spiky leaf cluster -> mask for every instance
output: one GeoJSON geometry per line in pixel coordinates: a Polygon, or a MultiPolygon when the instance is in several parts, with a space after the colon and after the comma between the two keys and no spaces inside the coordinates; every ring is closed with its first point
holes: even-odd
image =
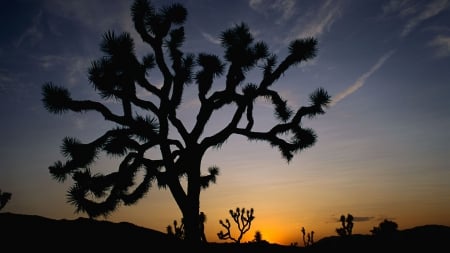
{"type": "Polygon", "coordinates": [[[45,109],[52,113],[60,114],[65,112],[71,109],[69,105],[72,101],[70,93],[67,89],[60,87],[54,85],[54,84],[50,82],[43,85],[42,90],[43,99],[42,99],[45,109]]]}

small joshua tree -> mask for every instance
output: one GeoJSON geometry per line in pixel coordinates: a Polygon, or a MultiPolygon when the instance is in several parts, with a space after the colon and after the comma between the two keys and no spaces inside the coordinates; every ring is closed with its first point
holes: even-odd
{"type": "Polygon", "coordinates": [[[337,228],[336,231],[340,236],[349,236],[352,234],[353,224],[353,216],[350,214],[348,214],[346,218],[345,215],[341,215],[340,219],[342,226],[341,228],[337,228]]]}
{"type": "MultiPolygon", "coordinates": [[[[177,220],[173,220],[173,227],[170,225],[167,226],[166,229],[168,235],[180,239],[185,239],[185,234],[184,221],[182,218],[179,227],[178,224],[177,220]]],[[[202,242],[207,243],[206,237],[204,231],[204,224],[206,221],[206,216],[204,212],[200,212],[199,216],[200,218],[200,225],[199,223],[200,230],[202,234],[201,235],[202,242]]]]}
{"type": "Polygon", "coordinates": [[[11,198],[12,194],[8,192],[2,192],[0,189],[0,210],[3,209],[3,208],[6,204],[11,198]]]}
{"type": "Polygon", "coordinates": [[[309,232],[311,233],[306,233],[306,231],[304,227],[302,227],[301,232],[302,232],[302,236],[305,248],[306,247],[312,245],[314,242],[314,237],[313,239],[314,233],[314,231],[309,232]]]}
{"type": "Polygon", "coordinates": [[[226,230],[226,232],[221,231],[217,234],[220,240],[225,240],[229,239],[239,244],[244,234],[250,230],[251,224],[255,217],[253,216],[254,211],[252,207],[250,210],[245,210],[245,208],[239,209],[241,208],[236,208],[236,212],[231,209],[230,208],[229,212],[234,221],[237,225],[240,233],[238,237],[236,238],[232,236],[230,231],[231,227],[231,223],[227,218],[224,223],[221,219],[219,222],[226,230]]]}
{"type": "Polygon", "coordinates": [[[204,212],[200,212],[199,217],[199,223],[201,234],[201,240],[203,243],[207,243],[207,241],[204,229],[205,229],[204,224],[205,222],[206,224],[206,216],[204,212]]]}
{"type": "Polygon", "coordinates": [[[180,239],[184,239],[184,225],[183,220],[181,220],[180,225],[181,226],[178,226],[178,222],[175,219],[173,222],[173,229],[171,225],[168,225],[166,229],[167,230],[167,234],[176,238],[180,239]]]}

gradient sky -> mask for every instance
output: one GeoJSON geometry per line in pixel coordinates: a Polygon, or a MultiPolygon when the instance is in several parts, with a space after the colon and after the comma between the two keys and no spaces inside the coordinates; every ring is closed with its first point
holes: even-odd
{"type": "MultiPolygon", "coordinates": [[[[218,39],[221,32],[241,22],[247,23],[256,39],[266,41],[271,51],[284,59],[289,42],[294,39],[312,36],[318,38],[318,55],[313,60],[290,69],[274,86],[293,108],[308,104],[308,95],[318,87],[323,87],[332,95],[333,101],[325,114],[303,122],[317,132],[318,140],[314,147],[299,152],[288,165],[277,150],[262,142],[249,142],[240,137],[232,137],[218,150],[210,150],[202,161],[204,169],[214,164],[220,168],[219,180],[201,193],[201,210],[207,214],[206,232],[208,241],[219,241],[216,234],[222,229],[218,221],[229,217],[228,210],[238,207],[254,208],[256,218],[244,241],[253,239],[254,233],[260,230],[264,239],[274,243],[303,245],[300,229],[314,230],[316,240],[335,234],[340,215],[351,213],[355,218],[354,233],[369,234],[371,229],[385,219],[393,220],[403,229],[426,224],[450,224],[450,0],[370,0],[366,1],[352,0],[332,1],[256,0],[226,1],[194,0],[180,1],[188,10],[184,51],[188,53],[206,52],[224,56],[218,39]]],[[[12,198],[2,211],[43,216],[58,219],[71,219],[86,215],[74,213],[75,208],[66,202],[66,193],[72,182],[60,183],[51,179],[48,169],[56,160],[65,160],[59,151],[65,135],[89,142],[110,128],[97,113],[53,115],[46,111],[41,101],[41,85],[49,81],[67,87],[75,99],[98,99],[87,78],[87,69],[92,61],[102,55],[98,46],[105,31],[130,32],[135,39],[137,54],[143,54],[149,49],[135,33],[130,16],[131,0],[82,0],[72,1],[50,0],[34,1],[3,1],[0,10],[0,141],[0,190],[12,193],[12,198]]],[[[130,207],[121,207],[107,219],[116,222],[125,221],[164,232],[167,225],[182,216],[169,192],[153,187],[147,197],[130,207]]],[[[267,128],[273,116],[272,110],[262,100],[256,127],[267,128]]],[[[192,122],[197,104],[187,96],[180,108],[186,122],[192,122]]],[[[100,171],[114,169],[118,161],[105,158],[94,167],[100,171]]],[[[211,130],[226,123],[229,118],[219,115],[214,117],[211,130]]],[[[260,80],[257,72],[249,76],[249,82],[260,80]]],[[[170,1],[152,1],[158,8],[170,1]]]]}

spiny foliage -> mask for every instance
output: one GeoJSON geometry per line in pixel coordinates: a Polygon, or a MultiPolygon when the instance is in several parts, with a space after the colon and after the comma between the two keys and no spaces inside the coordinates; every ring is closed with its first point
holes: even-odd
{"type": "Polygon", "coordinates": [[[59,114],[69,112],[98,112],[107,122],[112,122],[114,126],[96,139],[84,143],[73,137],[64,137],[61,150],[66,161],[58,161],[48,168],[54,180],[62,182],[70,178],[75,182],[67,193],[68,202],[75,206],[77,212],[86,212],[90,217],[107,216],[122,204],[131,205],[143,198],[153,185],[170,190],[183,215],[186,240],[200,240],[199,219],[200,191],[215,183],[220,169],[216,166],[210,166],[206,174],[202,173],[202,159],[208,149],[222,146],[231,135],[239,135],[250,140],[264,141],[279,150],[288,163],[298,151],[312,146],[318,138],[313,130],[302,126],[303,117],[310,118],[323,113],[330,101],[330,96],[322,87],[311,93],[309,104],[296,109],[290,108],[287,101],[272,87],[289,68],[312,58],[317,54],[317,40],[313,38],[296,39],[289,44],[286,57],[280,59],[270,51],[266,42],[256,41],[245,22],[238,24],[222,32],[220,38],[224,53],[223,58],[206,52],[184,53],[182,47],[186,39],[184,25],[187,18],[187,11],[183,5],[175,3],[158,9],[148,0],[135,0],[131,7],[131,16],[134,26],[142,41],[149,46],[150,51],[140,57],[136,56],[135,43],[129,32],[117,34],[113,31],[106,31],[99,46],[103,56],[91,62],[88,72],[89,82],[104,102],[74,99],[68,89],[47,82],[42,87],[42,102],[49,112],[59,114]],[[188,85],[197,89],[199,105],[194,124],[190,130],[179,114],[183,96],[188,85]],[[257,98],[265,98],[272,106],[277,123],[263,131],[256,131],[254,127],[255,121],[254,106],[257,98]],[[205,129],[213,114],[228,105],[233,106],[232,119],[217,132],[207,135],[205,129]],[[96,162],[105,155],[121,159],[116,171],[102,174],[92,172],[96,162]],[[261,67],[261,80],[246,81],[247,72],[261,67]],[[153,83],[154,71],[159,71],[158,79],[162,76],[162,83],[153,83]],[[112,110],[110,100],[115,101],[121,108],[112,110]],[[154,150],[160,153],[155,156],[151,155],[154,150]],[[187,182],[186,189],[181,182],[187,182]]]}

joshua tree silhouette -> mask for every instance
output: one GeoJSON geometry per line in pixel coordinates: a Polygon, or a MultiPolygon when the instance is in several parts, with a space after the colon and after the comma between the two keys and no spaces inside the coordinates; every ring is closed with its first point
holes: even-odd
{"type": "Polygon", "coordinates": [[[229,211],[230,215],[233,219],[233,220],[237,225],[239,231],[239,235],[237,238],[232,235],[231,230],[231,224],[228,218],[225,221],[219,220],[219,222],[226,230],[226,232],[221,231],[217,234],[220,240],[225,240],[229,239],[239,244],[244,234],[250,230],[251,226],[251,222],[255,219],[254,215],[254,209],[252,208],[249,210],[245,210],[245,208],[239,209],[241,208],[236,208],[236,212],[231,209],[229,211]]]}
{"type": "Polygon", "coordinates": [[[351,236],[354,223],[353,225],[353,216],[350,214],[348,214],[346,218],[345,215],[341,215],[340,220],[342,226],[341,228],[337,228],[336,231],[340,236],[351,236]]]}
{"type": "Polygon", "coordinates": [[[177,220],[174,220],[173,223],[173,227],[170,225],[166,226],[167,234],[174,237],[178,239],[184,239],[184,226],[183,221],[180,222],[180,226],[178,226],[178,224],[177,220]]]}
{"type": "Polygon", "coordinates": [[[12,196],[12,194],[8,192],[2,192],[0,189],[0,210],[4,208],[4,206],[8,203],[12,196]]]}
{"type": "Polygon", "coordinates": [[[220,40],[225,52],[223,62],[218,56],[206,53],[186,54],[180,50],[185,38],[183,25],[187,17],[187,11],[183,5],[176,3],[157,9],[148,0],[135,0],[130,8],[134,26],[143,41],[149,45],[152,51],[141,59],[137,58],[134,49],[134,42],[129,33],[116,34],[112,31],[105,32],[100,48],[106,56],[92,62],[88,72],[89,79],[95,90],[105,99],[114,99],[120,103],[122,112],[110,109],[110,104],[89,100],[74,100],[67,89],[49,82],[43,85],[42,90],[44,107],[51,113],[80,112],[94,111],[116,126],[90,142],[84,143],[75,138],[67,137],[63,139],[62,152],[67,158],[66,162],[58,161],[48,168],[51,174],[57,181],[64,181],[69,176],[76,182],[68,191],[68,202],[75,206],[77,212],[85,212],[91,217],[106,216],[117,209],[121,204],[132,205],[145,196],[155,181],[160,188],[169,189],[182,213],[186,240],[195,243],[201,243],[201,233],[199,225],[200,191],[216,181],[219,170],[216,166],[211,166],[206,175],[202,170],[202,159],[208,149],[221,146],[231,135],[238,135],[253,140],[265,141],[279,149],[283,157],[289,162],[297,151],[313,146],[317,138],[313,130],[302,126],[302,120],[324,113],[324,108],[330,103],[330,96],[323,88],[319,88],[310,95],[310,104],[295,110],[290,109],[286,102],[272,86],[290,67],[315,57],[317,49],[317,40],[313,38],[296,39],[290,43],[287,56],[279,62],[264,42],[256,42],[245,23],[238,24],[220,34],[220,40]],[[190,130],[178,114],[185,88],[192,82],[198,89],[199,109],[193,126],[190,130]],[[264,131],[254,131],[254,108],[256,99],[263,97],[273,105],[275,117],[279,122],[264,131]],[[91,173],[92,164],[99,158],[101,152],[123,158],[118,170],[109,174],[91,173]],[[225,106],[233,107],[231,120],[214,134],[206,135],[204,130],[212,115],[225,106]],[[245,83],[246,74],[257,66],[262,68],[262,78],[258,81],[245,83]],[[152,81],[152,69],[158,69],[163,79],[161,87],[152,81]],[[213,81],[225,74],[224,85],[213,85],[213,81]],[[160,155],[152,158],[148,154],[150,149],[159,151],[160,155]],[[182,184],[185,179],[187,183],[186,189],[182,184]]]}
{"type": "Polygon", "coordinates": [[[200,212],[199,216],[200,218],[200,223],[199,221],[201,236],[201,240],[203,243],[207,243],[206,235],[205,232],[205,228],[204,223],[206,223],[206,216],[204,212],[200,212]]]}
{"type": "Polygon", "coordinates": [[[302,234],[302,237],[304,245],[304,247],[307,247],[313,244],[314,242],[314,231],[309,232],[311,233],[306,233],[306,230],[303,226],[301,230],[302,234]]]}
{"type": "MultiPolygon", "coordinates": [[[[176,238],[180,239],[184,239],[185,237],[184,222],[182,218],[179,227],[178,224],[177,220],[173,220],[173,227],[169,224],[166,228],[167,234],[176,238]]],[[[207,241],[204,229],[204,224],[206,221],[206,216],[204,212],[200,212],[199,217],[199,221],[200,221],[199,225],[201,233],[201,240],[203,243],[207,243],[207,241]]]]}

